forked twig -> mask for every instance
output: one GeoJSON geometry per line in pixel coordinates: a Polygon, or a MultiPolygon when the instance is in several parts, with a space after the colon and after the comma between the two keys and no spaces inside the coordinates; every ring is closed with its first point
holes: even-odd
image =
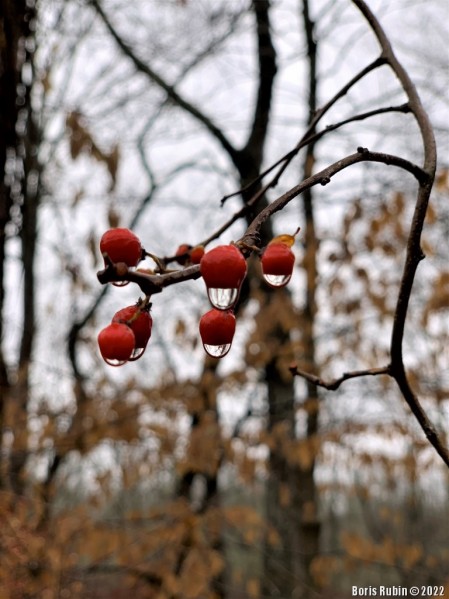
{"type": "Polygon", "coordinates": [[[390,366],[368,369],[346,372],[339,377],[327,381],[315,375],[299,369],[296,364],[292,364],[289,369],[293,376],[299,376],[317,386],[323,387],[328,390],[337,390],[343,382],[349,379],[358,378],[367,376],[390,375],[390,366]]]}

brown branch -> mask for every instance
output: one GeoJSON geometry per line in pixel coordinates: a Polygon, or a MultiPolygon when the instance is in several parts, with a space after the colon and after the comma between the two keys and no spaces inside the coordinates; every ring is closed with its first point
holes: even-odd
{"type": "Polygon", "coordinates": [[[315,375],[299,369],[296,364],[292,364],[289,369],[293,376],[298,376],[308,381],[314,385],[322,387],[328,390],[337,390],[343,382],[350,379],[368,376],[387,375],[391,375],[389,366],[346,372],[340,377],[327,381],[315,375]]]}
{"type": "Polygon", "coordinates": [[[125,42],[119,34],[106,14],[98,0],[90,0],[91,4],[125,56],[131,60],[137,70],[145,75],[154,83],[164,90],[170,100],[205,126],[210,133],[221,145],[226,151],[234,162],[238,159],[239,152],[231,143],[220,128],[196,106],[178,93],[174,86],[170,85],[163,77],[137,56],[133,49],[125,42]]]}
{"type": "Polygon", "coordinates": [[[199,265],[195,265],[168,273],[157,275],[152,275],[123,268],[122,264],[115,265],[111,264],[97,273],[97,277],[100,283],[104,285],[113,282],[122,282],[124,281],[136,283],[145,295],[150,297],[155,294],[162,292],[166,287],[183,282],[200,278],[199,265]]]}
{"type": "Polygon", "coordinates": [[[271,203],[268,207],[261,211],[248,228],[245,234],[242,238],[242,241],[249,245],[257,245],[258,241],[258,232],[264,221],[269,218],[276,212],[283,209],[289,202],[300,194],[306,189],[318,184],[327,185],[331,180],[332,176],[354,164],[365,161],[382,163],[388,165],[393,165],[403,169],[411,173],[419,181],[427,180],[427,175],[422,169],[413,163],[398,156],[384,153],[372,152],[364,148],[358,148],[357,153],[347,156],[315,174],[310,177],[291,189],[271,203]]]}
{"type": "MultiPolygon", "coordinates": [[[[249,227],[244,235],[239,241],[242,245],[242,252],[247,255],[252,252],[251,246],[258,247],[259,239],[259,233],[265,221],[278,211],[283,209],[287,204],[307,189],[319,184],[327,185],[335,174],[355,164],[362,162],[376,162],[399,167],[414,175],[419,181],[427,177],[421,168],[409,161],[394,155],[372,152],[364,148],[358,148],[357,153],[345,157],[306,179],[279,197],[258,214],[249,227]]],[[[201,275],[197,265],[163,274],[152,275],[128,269],[122,264],[118,265],[110,264],[105,268],[97,273],[98,280],[103,285],[111,282],[124,281],[137,283],[144,294],[150,296],[161,292],[166,287],[189,280],[198,279],[201,275]]],[[[246,206],[232,217],[236,220],[245,212],[246,206]]]]}
{"type": "MultiPolygon", "coordinates": [[[[347,124],[380,115],[392,112],[400,112],[405,114],[411,112],[408,103],[399,105],[379,108],[373,110],[358,114],[336,123],[328,125],[322,130],[314,133],[309,132],[309,127],[299,143],[296,146],[264,170],[257,178],[246,185],[242,188],[223,196],[220,201],[220,205],[223,206],[227,200],[244,192],[249,192],[252,187],[259,183],[278,166],[288,163],[299,153],[299,151],[311,143],[318,141],[327,134],[338,129],[347,124]]],[[[277,173],[275,178],[271,181],[263,188],[264,193],[270,188],[276,186],[280,173],[277,173]]],[[[247,205],[254,205],[258,199],[260,192],[249,200],[247,205]]],[[[231,226],[235,220],[234,220],[227,226],[231,226]]]]}
{"type": "Polygon", "coordinates": [[[383,57],[397,77],[408,99],[408,104],[417,122],[422,138],[424,154],[423,170],[427,176],[419,181],[419,188],[407,244],[405,262],[396,305],[393,324],[390,348],[391,362],[391,373],[398,385],[404,398],[428,439],[445,463],[449,467],[449,451],[442,441],[421,405],[418,398],[411,388],[405,370],[403,359],[403,341],[406,319],[415,276],[417,268],[424,256],[421,246],[421,236],[431,191],[435,176],[436,164],[436,145],[432,126],[415,87],[408,74],[396,57],[389,41],[379,22],[366,4],[364,0],[352,0],[364,16],[375,35],[381,47],[383,57]]]}
{"type": "Polygon", "coordinates": [[[300,149],[309,143],[309,139],[315,130],[317,125],[323,117],[337,101],[346,95],[354,85],[355,85],[368,74],[374,70],[385,64],[385,60],[381,57],[379,57],[361,70],[334,95],[326,104],[316,111],[309,123],[307,130],[295,148],[295,152],[282,166],[273,181],[272,186],[275,186],[281,176],[300,149]]]}
{"type": "MultiPolygon", "coordinates": [[[[320,138],[327,133],[352,121],[349,119],[328,127],[319,133],[313,134],[317,124],[336,102],[347,94],[354,85],[373,70],[385,64],[385,60],[380,57],[365,67],[348,82],[322,107],[314,114],[309,124],[307,129],[295,147],[268,168],[256,178],[240,189],[221,198],[221,206],[230,198],[247,191],[258,184],[268,174],[278,166],[281,165],[281,167],[272,180],[260,191],[251,200],[252,205],[270,188],[275,187],[283,173],[300,150],[316,139],[320,138]]],[[[396,109],[385,108],[376,110],[354,119],[357,120],[385,112],[396,109]]]]}
{"type": "Polygon", "coordinates": [[[163,576],[150,571],[131,566],[111,563],[96,563],[83,567],[76,568],[72,571],[74,575],[79,574],[85,577],[86,575],[99,573],[100,574],[120,574],[130,576],[142,580],[147,583],[156,587],[161,587],[163,583],[163,576]]]}
{"type": "MultiPolygon", "coordinates": [[[[265,176],[271,172],[278,166],[284,163],[289,164],[292,159],[296,156],[299,150],[311,143],[316,142],[328,133],[337,129],[349,123],[366,119],[375,116],[391,112],[398,112],[407,113],[411,111],[407,103],[402,105],[386,107],[376,109],[350,117],[342,121],[328,126],[323,130],[307,136],[292,150],[291,150],[263,172],[254,180],[244,187],[232,193],[225,196],[221,199],[221,206],[229,199],[244,192],[248,192],[254,186],[262,181],[265,176]]],[[[280,170],[274,178],[261,187],[241,209],[237,211],[219,228],[198,244],[206,247],[210,242],[218,238],[238,220],[244,216],[252,206],[256,205],[259,200],[265,195],[268,190],[276,185],[280,175],[280,170]]]]}
{"type": "Polygon", "coordinates": [[[408,304],[417,267],[423,257],[420,242],[425,216],[436,169],[436,146],[432,127],[427,114],[423,107],[416,89],[408,74],[397,59],[385,34],[378,21],[363,0],[353,0],[368,22],[375,34],[382,49],[383,56],[397,77],[408,98],[408,103],[410,110],[415,117],[421,132],[424,151],[424,159],[423,170],[429,175],[426,179],[421,181],[407,246],[405,267],[399,291],[392,336],[391,347],[393,363],[397,368],[402,362],[402,345],[408,304]]]}

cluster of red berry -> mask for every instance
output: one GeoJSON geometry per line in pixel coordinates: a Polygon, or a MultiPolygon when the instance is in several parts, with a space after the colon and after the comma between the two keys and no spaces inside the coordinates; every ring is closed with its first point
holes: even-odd
{"type": "MultiPolygon", "coordinates": [[[[202,316],[199,325],[200,333],[205,351],[213,357],[218,358],[225,356],[230,350],[236,327],[235,315],[233,311],[238,299],[241,286],[247,271],[246,261],[237,246],[232,244],[219,246],[206,253],[200,261],[200,270],[206,285],[209,301],[214,308],[202,316]]],[[[268,245],[261,256],[262,273],[265,280],[271,287],[283,287],[291,280],[295,257],[290,248],[294,241],[294,236],[285,235],[274,238],[268,245]]]]}
{"type": "MultiPolygon", "coordinates": [[[[152,323],[152,318],[149,312],[150,308],[149,298],[145,298],[134,305],[123,308],[114,315],[110,324],[99,332],[98,339],[99,349],[103,358],[109,365],[116,366],[122,365],[129,361],[137,360],[143,355],[151,335],[152,323]]],[[[140,241],[138,237],[128,229],[116,228],[108,231],[103,235],[100,241],[100,250],[105,260],[105,266],[108,261],[116,265],[119,269],[122,264],[127,268],[136,266],[141,261],[145,254],[140,241]]],[[[127,281],[113,283],[118,286],[126,285],[127,281]]]]}
{"type": "Polygon", "coordinates": [[[145,351],[146,347],[151,335],[152,323],[152,318],[149,312],[150,304],[140,300],[137,304],[123,308],[114,315],[110,325],[101,330],[98,336],[98,342],[101,354],[105,361],[109,364],[115,366],[122,365],[127,362],[139,359],[145,351]]]}
{"type": "MultiPolygon", "coordinates": [[[[214,358],[221,358],[229,352],[236,329],[234,310],[247,269],[246,260],[236,244],[222,245],[205,252],[203,246],[193,247],[183,243],[177,250],[175,257],[178,263],[184,266],[199,264],[201,274],[206,284],[208,297],[213,308],[200,318],[199,331],[205,351],[214,358]]],[[[141,357],[145,350],[151,335],[152,321],[148,296],[135,305],[124,308],[115,314],[110,324],[99,333],[98,340],[101,355],[108,364],[118,366],[141,357]]],[[[106,265],[113,264],[118,273],[137,266],[148,253],[144,250],[138,237],[128,229],[116,228],[108,231],[101,237],[100,248],[106,265]]],[[[262,276],[271,287],[283,287],[289,282],[292,274],[295,258],[291,249],[295,236],[282,235],[273,239],[267,246],[261,255],[262,276]]],[[[114,282],[121,286],[128,282],[114,282]]]]}

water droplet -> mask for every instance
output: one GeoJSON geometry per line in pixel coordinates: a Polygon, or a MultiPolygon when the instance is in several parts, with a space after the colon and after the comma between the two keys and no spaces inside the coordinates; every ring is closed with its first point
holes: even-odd
{"type": "Polygon", "coordinates": [[[129,359],[129,361],[135,361],[139,359],[145,352],[146,346],[144,347],[134,349],[129,359]]]}
{"type": "Polygon", "coordinates": [[[276,275],[264,274],[263,276],[265,280],[270,286],[278,288],[287,285],[291,278],[291,274],[289,275],[276,275]]]}
{"type": "Polygon", "coordinates": [[[231,347],[231,343],[223,345],[213,345],[203,344],[203,346],[207,354],[215,358],[221,358],[225,356],[229,351],[231,347]]]}
{"type": "Polygon", "coordinates": [[[233,307],[238,299],[239,289],[237,288],[208,288],[208,295],[210,302],[212,306],[219,310],[227,310],[233,307]]]}
{"type": "Polygon", "coordinates": [[[120,360],[114,359],[104,358],[104,361],[109,365],[114,367],[118,367],[123,365],[127,363],[129,361],[127,360],[120,360]]]}
{"type": "Polygon", "coordinates": [[[129,281],[115,281],[111,283],[117,287],[123,287],[129,284],[129,281]]]}

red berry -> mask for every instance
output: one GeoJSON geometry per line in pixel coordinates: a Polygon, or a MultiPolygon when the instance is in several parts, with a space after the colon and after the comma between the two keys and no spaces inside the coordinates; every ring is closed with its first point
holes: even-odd
{"type": "Polygon", "coordinates": [[[190,250],[190,259],[193,265],[194,264],[200,264],[201,261],[203,256],[204,256],[205,252],[204,246],[200,245],[195,247],[190,250]]]}
{"type": "Polygon", "coordinates": [[[227,310],[233,307],[237,301],[241,284],[246,274],[247,268],[245,259],[237,247],[233,245],[221,245],[205,253],[200,262],[200,270],[205,282],[208,292],[208,296],[211,303],[214,307],[220,310],[227,310]]]}
{"type": "Polygon", "coordinates": [[[203,344],[207,353],[213,357],[222,357],[228,353],[234,336],[236,325],[236,319],[232,312],[213,309],[202,316],[199,325],[199,329],[203,344]]]}
{"type": "Polygon", "coordinates": [[[239,288],[246,274],[247,268],[245,259],[238,248],[233,245],[221,245],[205,253],[201,260],[200,266],[200,270],[207,287],[216,288],[239,288]]]}
{"type": "Polygon", "coordinates": [[[188,244],[181,244],[176,251],[175,256],[176,254],[178,264],[182,265],[186,265],[190,260],[189,251],[190,251],[192,246],[188,244]]]}
{"type": "Polygon", "coordinates": [[[112,319],[112,323],[120,323],[125,324],[130,327],[134,334],[135,338],[135,349],[145,348],[151,335],[152,323],[152,318],[147,308],[143,308],[136,305],[128,306],[116,312],[112,319]]]}
{"type": "Polygon", "coordinates": [[[102,254],[107,254],[108,258],[114,263],[124,262],[128,267],[134,267],[139,263],[142,258],[142,247],[139,239],[131,230],[124,228],[115,228],[109,230],[104,233],[100,241],[100,250],[102,254]]]}
{"type": "Polygon", "coordinates": [[[266,248],[261,258],[262,268],[265,280],[271,285],[275,287],[280,287],[286,285],[290,280],[295,260],[295,257],[289,246],[280,242],[278,243],[270,243],[266,248]]]}
{"type": "Polygon", "coordinates": [[[109,325],[99,332],[98,337],[98,342],[100,351],[103,358],[109,365],[121,365],[129,360],[135,348],[135,335],[128,325],[115,322],[109,325]]]}

